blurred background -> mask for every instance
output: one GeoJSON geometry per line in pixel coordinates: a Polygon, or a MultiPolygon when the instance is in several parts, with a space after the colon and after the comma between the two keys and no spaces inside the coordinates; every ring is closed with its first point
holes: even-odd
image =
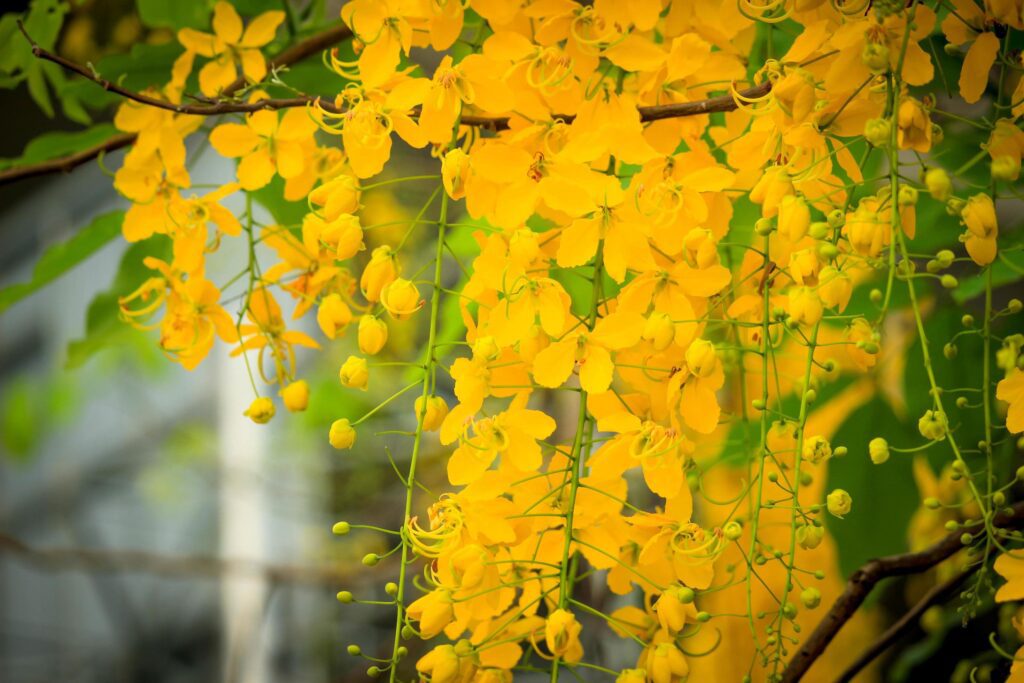
{"type": "MultiPolygon", "coordinates": [[[[389,652],[395,613],[392,608],[341,607],[333,597],[343,587],[366,599],[380,598],[396,567],[386,563],[371,571],[358,562],[366,552],[386,550],[381,535],[354,533],[342,541],[330,533],[333,522],[344,519],[394,528],[401,521],[401,490],[382,449],[389,447],[401,468],[409,445],[399,437],[375,438],[366,433],[354,451],[336,452],[327,444],[327,426],[338,417],[356,418],[407,382],[400,370],[376,369],[369,393],[346,391],[337,382],[337,367],[355,349],[353,339],[333,343],[327,353],[299,351],[299,375],[311,385],[310,410],[300,415],[281,412],[269,425],[255,425],[242,415],[253,397],[244,363],[220,343],[196,371],[188,372],[162,356],[153,333],[136,331],[116,318],[117,283],[139,270],[143,249],[116,238],[71,273],[5,311],[0,319],[0,682],[13,683],[44,681],[364,681],[366,664],[347,656],[345,644],[357,641],[368,654],[389,652]]],[[[117,169],[122,151],[73,172],[0,187],[0,288],[29,280],[41,254],[105,213],[128,207],[112,188],[107,169],[117,169]]],[[[174,34],[142,25],[132,1],[108,0],[73,5],[57,42],[61,53],[87,63],[143,43],[157,52],[174,34]]],[[[54,118],[43,117],[25,85],[0,91],[5,133],[0,139],[0,157],[13,158],[39,133],[81,128],[58,107],[54,118]]],[[[436,185],[402,183],[367,194],[364,224],[411,219],[436,185]]],[[[190,168],[195,186],[234,180],[234,163],[207,149],[190,148],[190,168]]],[[[244,257],[229,240],[211,260],[207,276],[221,284],[237,272],[244,257]]],[[[415,321],[392,327],[388,354],[414,354],[415,321]]],[[[413,424],[410,397],[377,422],[395,430],[413,424]]],[[[368,234],[368,246],[399,239],[407,226],[397,223],[368,234]]],[[[411,175],[426,173],[427,161],[402,149],[399,164],[411,175]]],[[[235,316],[245,282],[224,291],[225,308],[235,316]]],[[[255,218],[264,224],[295,218],[261,209],[255,218]]],[[[4,2],[4,12],[24,11],[29,3],[4,2]]],[[[262,248],[258,256],[266,269],[277,257],[262,248]]],[[[243,211],[240,195],[224,203],[237,214],[243,211]]],[[[408,254],[414,262],[418,248],[414,235],[408,254]]],[[[268,197],[266,204],[287,212],[288,208],[268,197]]],[[[283,294],[278,298],[288,315],[291,304],[283,294]]]]}

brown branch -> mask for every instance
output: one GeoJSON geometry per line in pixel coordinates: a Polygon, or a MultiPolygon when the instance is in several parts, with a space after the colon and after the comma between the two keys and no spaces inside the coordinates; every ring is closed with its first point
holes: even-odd
{"type": "Polygon", "coordinates": [[[229,573],[244,573],[265,577],[267,581],[330,587],[340,585],[345,576],[337,569],[291,565],[265,564],[253,561],[202,556],[172,556],[140,551],[101,550],[82,548],[59,548],[45,549],[35,548],[7,534],[0,533],[0,555],[5,552],[16,555],[33,564],[52,571],[71,570],[102,572],[139,572],[171,577],[219,577],[229,573]]]}
{"type": "Polygon", "coordinates": [[[970,576],[979,568],[981,564],[975,564],[943,583],[935,586],[924,595],[914,606],[892,625],[840,675],[836,683],[849,683],[863,669],[886,650],[918,620],[925,611],[933,605],[941,603],[950,598],[966,580],[970,576]]]}
{"type": "Polygon", "coordinates": [[[13,167],[0,172],[0,186],[29,178],[57,173],[67,173],[78,166],[107,153],[115,151],[133,144],[136,138],[136,134],[125,133],[115,135],[96,145],[64,157],[59,157],[39,163],[13,167]]]}
{"type": "MultiPolygon", "coordinates": [[[[910,575],[926,571],[964,548],[960,538],[964,532],[973,533],[981,529],[982,525],[978,523],[951,534],[935,544],[922,551],[878,558],[870,561],[856,570],[850,578],[844,591],[833,604],[829,611],[791,659],[781,679],[781,683],[791,683],[800,680],[823,653],[845,623],[853,616],[877,583],[886,578],[910,575]]],[[[1012,508],[1012,512],[997,515],[992,524],[999,527],[1018,527],[1024,522],[1024,503],[1019,503],[1012,508]]]]}
{"type": "MultiPolygon", "coordinates": [[[[286,98],[263,98],[247,102],[225,99],[206,102],[186,104],[176,103],[124,88],[100,76],[91,69],[46,50],[34,42],[20,23],[22,32],[32,45],[32,52],[38,58],[52,62],[71,72],[76,73],[94,82],[105,89],[132,101],[181,114],[204,116],[215,116],[232,113],[249,113],[262,110],[276,110],[308,106],[315,104],[327,112],[338,114],[345,112],[333,100],[319,96],[302,95],[286,98]]],[[[698,101],[637,107],[642,122],[646,122],[733,110],[738,106],[732,95],[724,95],[698,101]]],[[[497,130],[508,129],[509,118],[466,115],[459,119],[463,125],[485,127],[497,130]]],[[[741,91],[740,95],[747,98],[756,98],[767,94],[772,87],[769,81],[741,91]]],[[[554,114],[551,118],[571,122],[575,116],[554,114]]],[[[419,115],[415,109],[410,113],[414,117],[419,115]]]]}
{"type": "MultiPolygon", "coordinates": [[[[0,186],[21,180],[56,173],[65,173],[104,154],[118,150],[134,143],[136,136],[132,134],[118,134],[86,150],[38,163],[8,169],[0,173],[0,186]]],[[[339,24],[290,46],[268,62],[271,69],[285,67],[295,64],[351,36],[351,31],[346,25],[339,24]]],[[[99,77],[89,69],[52,54],[37,45],[19,23],[22,31],[31,44],[33,54],[40,58],[48,59],[105,87],[104,83],[109,84],[108,90],[121,94],[124,89],[99,77]],[[48,56],[53,55],[56,61],[48,56]]],[[[238,79],[224,91],[228,95],[235,93],[245,85],[244,79],[238,79]]],[[[155,100],[162,104],[169,104],[162,100],[155,100]]],[[[142,101],[135,97],[131,97],[137,101],[142,101]]]]}

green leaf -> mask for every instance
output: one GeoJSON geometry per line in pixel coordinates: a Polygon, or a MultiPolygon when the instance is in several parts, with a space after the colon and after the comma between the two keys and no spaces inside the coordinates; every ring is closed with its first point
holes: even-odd
{"type": "Polygon", "coordinates": [[[123,211],[115,211],[96,218],[90,225],[79,231],[67,241],[52,246],[45,252],[37,263],[31,281],[16,284],[0,290],[0,314],[12,305],[54,281],[86,259],[109,242],[120,233],[124,215],[123,211]]]}
{"type": "Polygon", "coordinates": [[[24,460],[30,455],[38,440],[40,416],[33,390],[32,382],[25,376],[9,384],[5,391],[5,396],[0,407],[0,444],[14,459],[24,460]]]}
{"type": "Polygon", "coordinates": [[[145,25],[155,28],[167,28],[175,30],[187,27],[202,29],[209,29],[210,7],[212,3],[200,2],[193,0],[138,0],[137,6],[141,20],[145,25]]]}
{"type": "Polygon", "coordinates": [[[118,133],[117,129],[111,124],[105,123],[82,130],[71,132],[62,131],[43,134],[38,136],[27,144],[21,156],[13,159],[0,159],[0,169],[4,169],[19,166],[33,164],[76,153],[98,144],[118,133]]]}
{"type": "Polygon", "coordinates": [[[169,239],[159,235],[144,241],[132,244],[125,253],[110,289],[97,295],[90,304],[87,311],[85,336],[68,344],[66,368],[73,369],[81,366],[102,349],[127,342],[138,334],[136,330],[120,320],[118,299],[131,293],[155,272],[143,265],[143,259],[149,256],[166,260],[170,258],[171,244],[169,239]]]}
{"type": "MultiPolygon", "coordinates": [[[[102,77],[132,90],[140,91],[152,87],[161,87],[170,80],[173,63],[183,51],[183,47],[175,41],[159,45],[140,43],[133,46],[128,54],[111,54],[99,60],[95,66],[97,71],[102,77]]],[[[194,4],[190,2],[183,2],[187,5],[194,4]]]]}
{"type": "MultiPolygon", "coordinates": [[[[992,284],[994,289],[1007,284],[1018,282],[1024,278],[1024,251],[1002,251],[991,266],[992,271],[992,284]]],[[[959,286],[951,292],[956,302],[962,304],[984,293],[986,284],[986,274],[983,272],[969,278],[961,279],[959,286]]]]}
{"type": "Polygon", "coordinates": [[[270,213],[276,223],[283,226],[300,226],[304,217],[308,211],[308,207],[305,201],[289,201],[284,198],[284,191],[285,183],[279,176],[275,176],[268,185],[252,193],[254,199],[270,213]]]}
{"type": "Polygon", "coordinates": [[[882,398],[877,396],[849,416],[833,437],[832,446],[846,446],[849,451],[847,456],[829,460],[827,491],[841,487],[853,497],[853,509],[844,519],[827,518],[828,528],[836,540],[841,574],[846,576],[871,558],[906,551],[906,526],[917,506],[916,487],[912,472],[912,457],[908,454],[895,454],[885,465],[874,465],[868,457],[868,442],[876,436],[883,435],[894,445],[906,445],[912,436],[910,428],[896,417],[888,403],[882,398]]]}

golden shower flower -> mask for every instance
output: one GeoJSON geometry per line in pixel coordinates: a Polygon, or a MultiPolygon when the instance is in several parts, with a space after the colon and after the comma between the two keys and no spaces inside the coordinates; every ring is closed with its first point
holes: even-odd
{"type": "Polygon", "coordinates": [[[239,65],[245,78],[251,83],[261,82],[266,74],[266,62],[259,49],[272,41],[278,28],[285,18],[284,11],[274,10],[262,13],[250,22],[243,32],[243,23],[233,5],[221,0],[214,5],[213,34],[183,27],[178,33],[178,40],[188,52],[212,59],[201,68],[199,75],[200,88],[205,95],[216,96],[237,80],[239,65]]]}

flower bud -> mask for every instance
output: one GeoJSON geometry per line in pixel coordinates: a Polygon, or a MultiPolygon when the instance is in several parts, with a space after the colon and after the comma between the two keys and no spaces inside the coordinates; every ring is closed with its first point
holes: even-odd
{"type": "Polygon", "coordinates": [[[848,492],[842,489],[835,489],[826,497],[826,502],[829,513],[838,518],[842,518],[850,512],[852,508],[852,499],[848,492]]]}
{"type": "Polygon", "coordinates": [[[443,397],[437,396],[432,396],[426,397],[426,407],[424,413],[424,397],[421,396],[416,399],[414,406],[415,415],[419,420],[419,416],[423,415],[423,431],[435,431],[440,428],[449,411],[449,407],[443,397]]]}
{"type": "Polygon", "coordinates": [[[805,439],[803,444],[802,457],[813,464],[817,464],[832,457],[832,450],[829,441],[824,437],[819,435],[805,439]]]}
{"type": "Polygon", "coordinates": [[[714,345],[710,342],[702,339],[696,339],[691,343],[686,352],[685,357],[686,362],[692,374],[697,377],[706,378],[711,376],[718,366],[717,355],[714,345]]]}
{"type": "Polygon", "coordinates": [[[797,541],[802,548],[810,550],[816,548],[823,541],[824,532],[824,528],[811,524],[805,524],[797,529],[796,535],[797,541]]]}
{"type": "Polygon", "coordinates": [[[398,268],[396,255],[390,246],[383,245],[374,249],[369,262],[364,269],[360,281],[360,288],[367,301],[376,302],[380,300],[381,290],[397,277],[398,268]]]}
{"type": "Polygon", "coordinates": [[[797,242],[807,234],[811,221],[810,210],[805,199],[794,195],[788,195],[783,197],[779,205],[778,216],[778,227],[780,235],[784,236],[792,242],[797,242]]]}
{"type": "Polygon", "coordinates": [[[841,227],[845,220],[845,213],[840,209],[834,209],[827,214],[826,219],[829,226],[834,229],[841,227]]]}
{"type": "Polygon", "coordinates": [[[351,525],[347,522],[343,521],[339,521],[333,525],[332,532],[336,535],[347,535],[351,530],[351,525]]]}
{"type": "Polygon", "coordinates": [[[864,136],[870,144],[876,147],[885,147],[889,144],[891,137],[891,122],[885,118],[872,118],[865,123],[864,136]]]}
{"type": "Polygon", "coordinates": [[[862,63],[873,73],[877,75],[884,73],[889,69],[889,49],[885,44],[870,42],[865,42],[861,56],[862,63]]]}
{"type": "Polygon", "coordinates": [[[358,328],[358,345],[361,352],[368,355],[375,355],[383,348],[387,341],[388,337],[388,328],[385,322],[379,318],[368,314],[361,317],[358,328]]]}
{"type": "Polygon", "coordinates": [[[810,609],[814,609],[820,605],[821,599],[821,592],[816,588],[812,587],[808,587],[801,592],[801,601],[805,608],[810,609]]]}
{"type": "Polygon", "coordinates": [[[827,236],[831,229],[827,222],[817,221],[810,224],[808,231],[808,233],[814,240],[822,240],[827,236]]]}
{"type": "Polygon", "coordinates": [[[991,176],[993,180],[1002,181],[1014,181],[1019,177],[1021,169],[1021,161],[1019,157],[1015,157],[1008,155],[1000,155],[993,159],[990,166],[991,176]]]}
{"type": "Polygon", "coordinates": [[[898,205],[902,207],[915,205],[918,200],[918,190],[908,185],[900,185],[898,193],[898,205]]]}
{"type": "Polygon", "coordinates": [[[290,412],[301,412],[307,409],[309,397],[309,390],[307,382],[303,380],[298,380],[290,384],[280,391],[280,395],[285,406],[290,412]]]}
{"type": "Polygon", "coordinates": [[[735,541],[741,537],[742,533],[742,528],[739,523],[732,521],[723,526],[723,534],[726,539],[730,541],[735,541]]]}
{"type": "Polygon", "coordinates": [[[353,445],[356,439],[356,433],[348,419],[343,418],[335,421],[331,426],[329,432],[329,441],[332,447],[339,450],[350,449],[353,445]]]}
{"type": "Polygon", "coordinates": [[[882,464],[890,458],[889,446],[887,440],[881,437],[875,437],[869,443],[869,455],[872,462],[877,465],[882,464]]]}
{"type": "Polygon", "coordinates": [[[339,370],[339,380],[342,385],[346,387],[365,391],[367,389],[369,374],[367,361],[363,358],[356,356],[349,356],[339,370]]]}
{"type": "Polygon", "coordinates": [[[465,197],[465,184],[470,168],[470,157],[460,148],[454,148],[447,153],[442,160],[441,169],[442,181],[446,192],[451,199],[456,200],[465,197]]]}
{"type": "Polygon", "coordinates": [[[385,285],[380,292],[380,302],[390,315],[397,320],[405,320],[412,316],[423,304],[418,289],[414,283],[403,278],[397,278],[385,285]]]}
{"type": "Polygon", "coordinates": [[[658,311],[653,311],[645,322],[644,328],[642,334],[643,339],[650,342],[656,351],[661,351],[667,348],[671,344],[674,339],[675,333],[675,326],[670,316],[665,313],[658,311]]]}
{"type": "Polygon", "coordinates": [[[948,200],[952,193],[952,182],[947,172],[941,168],[931,168],[925,174],[924,181],[929,193],[934,199],[944,202],[948,200]]]}
{"type": "Polygon", "coordinates": [[[353,594],[349,591],[340,591],[335,595],[338,601],[344,604],[349,604],[353,602],[354,598],[353,594]]]}
{"type": "Polygon", "coordinates": [[[921,435],[933,441],[937,441],[945,438],[948,428],[948,421],[945,413],[937,410],[927,410],[923,416],[919,419],[918,426],[921,435]]]}
{"type": "Polygon", "coordinates": [[[251,402],[249,407],[243,414],[248,417],[256,424],[266,424],[275,416],[275,408],[273,403],[269,398],[263,397],[259,397],[251,402]]]}
{"type": "Polygon", "coordinates": [[[958,285],[958,281],[956,277],[948,273],[941,276],[940,281],[943,288],[948,289],[955,289],[958,285]]]}

